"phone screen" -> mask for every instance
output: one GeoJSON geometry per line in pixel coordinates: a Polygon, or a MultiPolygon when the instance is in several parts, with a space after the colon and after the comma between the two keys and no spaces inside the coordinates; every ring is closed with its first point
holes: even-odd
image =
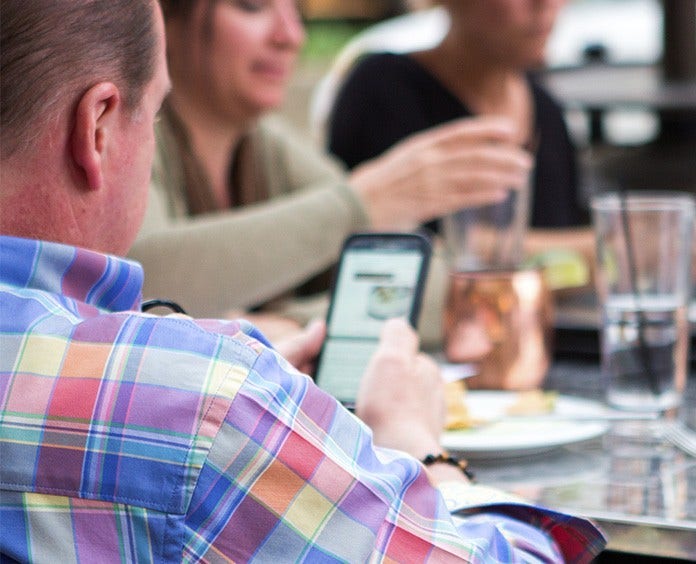
{"type": "Polygon", "coordinates": [[[319,386],[347,405],[354,404],[360,380],[378,343],[382,325],[388,318],[405,317],[415,326],[419,310],[420,300],[429,258],[430,245],[425,238],[415,235],[401,235],[369,234],[351,237],[344,248],[335,282],[331,305],[327,321],[327,336],[318,363],[315,378],[319,386]]]}

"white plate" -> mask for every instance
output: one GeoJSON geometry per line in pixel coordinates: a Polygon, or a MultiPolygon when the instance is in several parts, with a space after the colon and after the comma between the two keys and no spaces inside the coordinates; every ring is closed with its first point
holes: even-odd
{"type": "Polygon", "coordinates": [[[556,398],[554,418],[551,422],[547,416],[506,417],[506,409],[517,400],[517,392],[493,391],[468,391],[466,397],[466,403],[472,418],[495,421],[476,428],[444,432],[441,439],[442,447],[450,451],[461,452],[471,459],[498,458],[535,454],[600,436],[606,432],[609,426],[606,421],[572,421],[572,415],[601,415],[608,411],[602,404],[583,399],[560,395],[556,398]],[[570,417],[566,421],[563,416],[570,417]]]}

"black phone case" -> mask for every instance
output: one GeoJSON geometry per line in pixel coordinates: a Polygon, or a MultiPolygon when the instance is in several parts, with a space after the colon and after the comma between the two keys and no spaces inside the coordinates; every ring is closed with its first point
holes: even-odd
{"type": "MultiPolygon", "coordinates": [[[[413,295],[411,311],[408,320],[415,329],[420,315],[425,284],[429,268],[432,251],[432,246],[428,237],[417,233],[357,233],[348,237],[343,245],[338,265],[334,272],[331,288],[331,298],[326,318],[328,331],[337,296],[337,284],[341,274],[344,255],[352,250],[362,248],[380,250],[391,248],[402,248],[419,250],[423,258],[420,271],[413,295]]],[[[321,382],[317,377],[324,348],[323,346],[318,358],[314,375],[316,383],[321,387],[321,382]]],[[[328,333],[326,339],[330,339],[328,333]]],[[[352,406],[351,402],[346,404],[352,406]]]]}

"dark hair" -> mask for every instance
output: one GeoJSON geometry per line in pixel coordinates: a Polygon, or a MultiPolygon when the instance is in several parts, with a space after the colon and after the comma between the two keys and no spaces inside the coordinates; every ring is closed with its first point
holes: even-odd
{"type": "Polygon", "coordinates": [[[75,104],[88,88],[101,80],[114,81],[122,90],[126,107],[137,109],[145,87],[154,76],[157,40],[154,16],[155,0],[2,0],[0,11],[0,127],[2,134],[0,153],[4,159],[31,142],[34,122],[52,118],[58,102],[68,96],[74,98],[68,103],[75,104]]]}
{"type": "Polygon", "coordinates": [[[170,39],[181,34],[188,39],[191,33],[199,32],[201,41],[204,46],[210,46],[213,41],[214,14],[216,5],[219,0],[159,0],[167,30],[167,57],[169,69],[173,79],[180,64],[187,68],[199,67],[208,73],[210,81],[214,72],[209,66],[209,55],[203,50],[199,51],[196,58],[193,50],[185,48],[173,51],[170,39]],[[201,21],[193,24],[194,13],[200,3],[202,7],[201,21]],[[169,24],[175,24],[174,29],[169,24]],[[182,60],[176,62],[177,57],[182,60]]]}
{"type": "Polygon", "coordinates": [[[172,18],[178,18],[189,19],[197,0],[159,0],[165,20],[172,18]]]}
{"type": "MultiPolygon", "coordinates": [[[[176,20],[185,25],[191,21],[195,7],[202,0],[159,0],[165,22],[176,20]]],[[[218,0],[205,0],[205,9],[203,17],[203,25],[201,30],[204,40],[211,41],[212,37],[213,11],[218,0]]]]}

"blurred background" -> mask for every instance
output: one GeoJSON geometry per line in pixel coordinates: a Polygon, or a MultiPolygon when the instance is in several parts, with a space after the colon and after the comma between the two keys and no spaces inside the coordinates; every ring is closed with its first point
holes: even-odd
{"type": "MultiPolygon", "coordinates": [[[[581,154],[583,185],[588,193],[614,187],[619,183],[630,189],[663,189],[696,191],[696,0],[568,0],[558,20],[547,51],[547,66],[541,77],[563,105],[571,132],[581,154]]],[[[299,0],[307,28],[307,39],[296,75],[282,113],[314,142],[321,143],[326,109],[342,78],[361,53],[378,50],[410,51],[433,45],[444,34],[448,24],[442,13],[427,0],[299,0]]]]}

